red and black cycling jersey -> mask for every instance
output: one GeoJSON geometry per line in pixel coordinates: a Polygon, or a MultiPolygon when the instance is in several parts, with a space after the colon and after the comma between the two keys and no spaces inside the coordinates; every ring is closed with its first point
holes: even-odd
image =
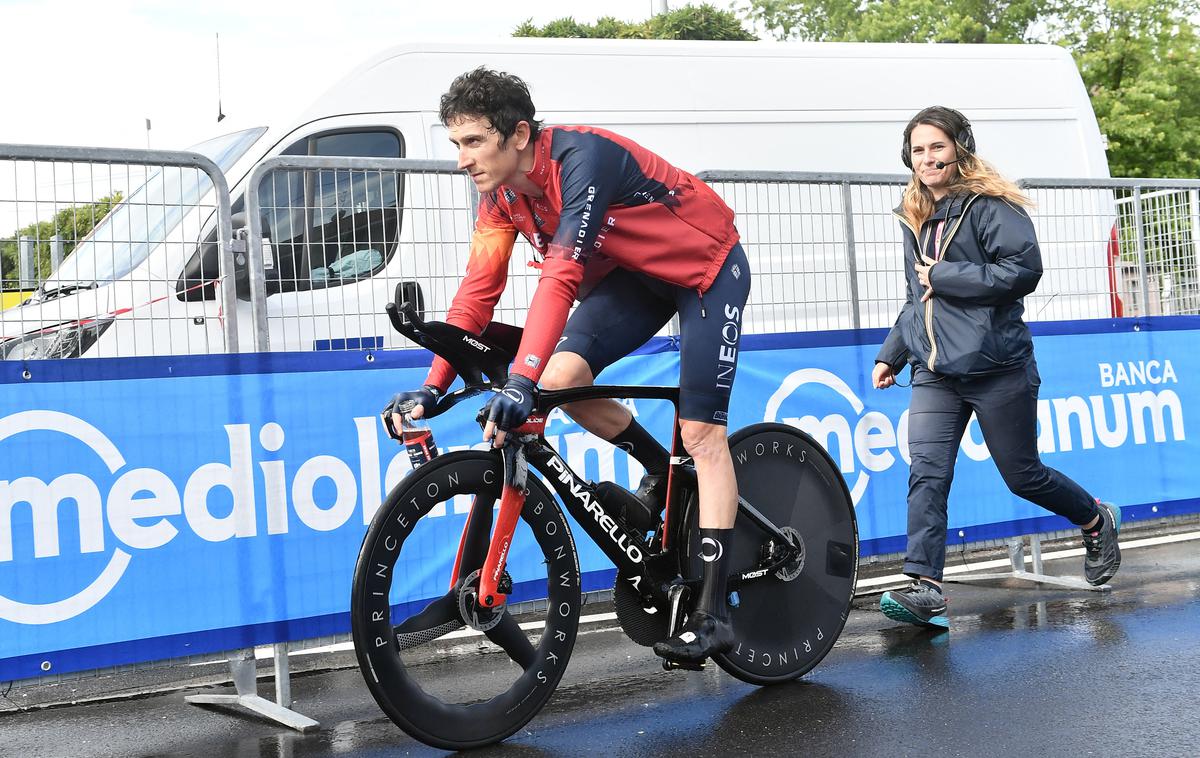
{"type": "MultiPolygon", "coordinates": [[[[513,372],[537,381],[562,332],[571,307],[585,279],[596,282],[615,265],[703,293],[708,289],[738,237],[731,210],[705,183],[624,137],[599,128],[573,126],[544,128],[534,142],[534,164],[526,177],[542,189],[542,197],[528,197],[504,185],[482,197],[465,275],[447,313],[448,322],[477,334],[488,324],[506,284],[509,261],[518,231],[544,258],[513,372]]],[[[446,361],[436,357],[426,383],[446,390],[455,374],[446,361]]]]}

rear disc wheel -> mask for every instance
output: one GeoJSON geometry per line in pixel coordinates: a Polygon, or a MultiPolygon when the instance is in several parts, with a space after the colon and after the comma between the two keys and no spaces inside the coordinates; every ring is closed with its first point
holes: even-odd
{"type": "MultiPolygon", "coordinates": [[[[753,684],[769,684],[792,680],[813,669],[830,650],[844,628],[855,586],[858,561],[857,527],[853,503],[843,478],[829,455],[808,435],[785,424],[761,423],[744,428],[731,435],[730,444],[740,495],[777,526],[800,551],[796,558],[764,577],[745,582],[738,591],[739,606],[730,609],[736,642],[730,652],[714,656],[715,662],[731,675],[753,684]]],[[[739,513],[731,542],[730,570],[747,570],[756,565],[767,538],[767,533],[739,513]]],[[[700,576],[698,528],[690,533],[688,564],[693,576],[700,576]]]]}

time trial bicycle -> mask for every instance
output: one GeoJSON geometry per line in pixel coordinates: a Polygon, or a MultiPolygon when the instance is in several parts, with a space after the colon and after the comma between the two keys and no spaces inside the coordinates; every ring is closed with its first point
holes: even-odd
{"type": "MultiPolygon", "coordinates": [[[[618,622],[631,640],[646,647],[673,634],[692,610],[702,582],[696,475],[682,445],[677,414],[665,507],[660,515],[619,485],[583,481],[543,436],[547,413],[567,403],[604,398],[660,399],[678,405],[678,387],[591,386],[540,392],[528,422],[509,433],[501,449],[450,451],[413,470],[391,491],[366,532],[354,572],[351,611],[354,647],[368,689],[387,716],[412,737],[435,747],[460,750],[498,742],[518,731],[546,704],[563,674],[576,639],[582,601],[581,573],[575,540],[563,508],[617,568],[612,597],[618,622]],[[447,658],[466,628],[485,635],[504,655],[479,655],[475,649],[447,658]],[[455,500],[471,503],[460,535],[450,532],[458,520],[446,518],[455,500]],[[518,570],[508,559],[521,554],[534,557],[518,570]],[[428,554],[428,544],[445,546],[428,555],[405,552],[410,544],[428,554]],[[524,598],[516,607],[534,610],[515,617],[509,603],[524,598]],[[443,592],[429,585],[440,571],[443,592]],[[402,552],[406,569],[396,571],[402,552]]],[[[738,513],[730,545],[729,603],[735,642],[730,651],[713,657],[716,664],[739,680],[761,685],[791,681],[812,669],[830,650],[843,629],[854,590],[859,560],[855,510],[846,483],[828,453],[806,433],[784,424],[759,423],[737,430],[729,436],[739,492],[738,513]]],[[[386,307],[395,329],[452,363],[465,385],[441,398],[423,417],[435,418],[466,399],[503,387],[521,334],[518,328],[495,323],[479,337],[444,322],[423,321],[411,304],[386,307]]],[[[385,412],[389,434],[402,438],[385,412]]],[[[686,667],[664,661],[664,668],[686,667]]]]}

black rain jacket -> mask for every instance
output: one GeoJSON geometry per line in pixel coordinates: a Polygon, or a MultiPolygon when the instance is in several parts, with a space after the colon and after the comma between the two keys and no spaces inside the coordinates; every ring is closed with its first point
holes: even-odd
{"type": "Polygon", "coordinates": [[[900,371],[906,361],[946,376],[964,377],[1004,372],[1025,365],[1034,354],[1030,332],[1023,320],[1023,297],[1033,292],[1042,276],[1042,261],[1032,222],[1025,210],[1003,198],[983,195],[952,195],[937,202],[933,216],[918,230],[913,229],[898,207],[895,212],[903,228],[906,301],[876,358],[900,371]],[[913,265],[923,251],[933,258],[936,226],[945,219],[941,242],[942,258],[929,270],[934,296],[925,303],[920,302],[926,288],[920,283],[913,265]]]}

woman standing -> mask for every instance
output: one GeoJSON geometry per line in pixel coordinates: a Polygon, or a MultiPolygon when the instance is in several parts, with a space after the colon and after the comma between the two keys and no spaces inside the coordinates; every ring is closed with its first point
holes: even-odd
{"type": "Polygon", "coordinates": [[[1040,462],[1036,440],[1039,379],[1030,332],[1023,320],[1022,298],[1035,290],[1043,269],[1032,222],[1023,207],[1031,204],[1021,191],[975,154],[975,140],[968,119],[953,109],[937,106],[921,110],[905,127],[901,159],[913,173],[897,215],[903,228],[907,300],[877,356],[871,379],[877,390],[892,387],[906,362],[912,365],[912,394],[909,417],[908,547],[903,571],[915,580],[906,590],[883,593],[880,609],[891,618],[920,625],[948,627],[941,585],[946,548],[947,502],[960,441],[973,411],[999,472],[1013,493],[1064,517],[1082,528],[1085,551],[1084,573],[1088,582],[1098,586],[1112,579],[1121,564],[1117,535],[1121,519],[1119,508],[1093,498],[1074,481],[1040,462]]]}

